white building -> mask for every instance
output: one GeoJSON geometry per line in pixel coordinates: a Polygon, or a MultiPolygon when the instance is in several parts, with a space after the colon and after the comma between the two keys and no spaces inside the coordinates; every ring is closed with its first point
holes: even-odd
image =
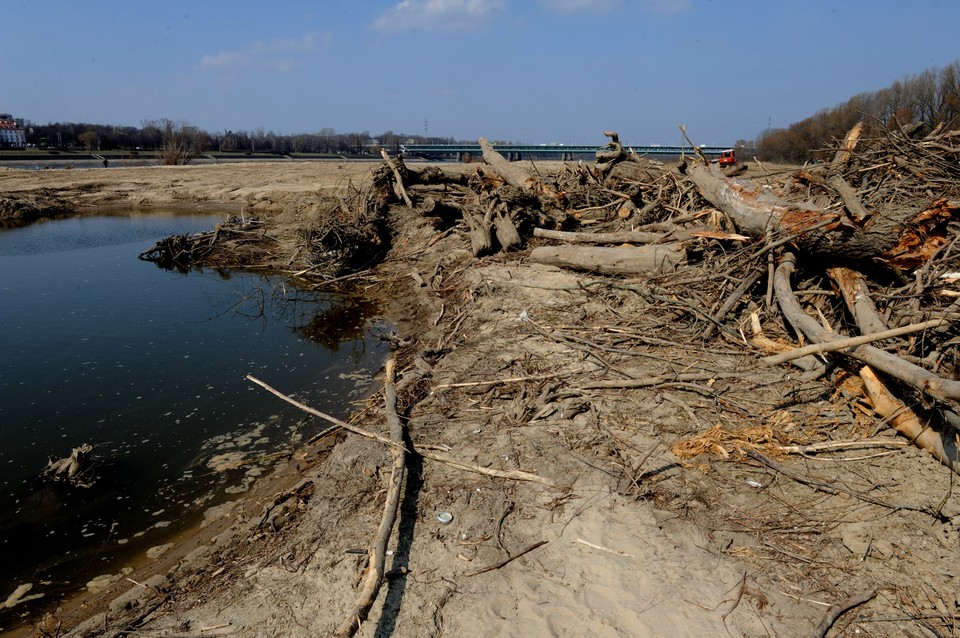
{"type": "Polygon", "coordinates": [[[11,115],[7,114],[0,114],[0,147],[7,147],[24,148],[26,145],[26,140],[22,122],[13,119],[11,115]]]}

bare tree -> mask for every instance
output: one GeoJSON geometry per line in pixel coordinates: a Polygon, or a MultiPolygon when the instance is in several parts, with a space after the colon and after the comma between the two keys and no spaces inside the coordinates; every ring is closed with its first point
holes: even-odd
{"type": "Polygon", "coordinates": [[[158,122],[150,124],[160,130],[161,134],[160,160],[163,165],[181,165],[189,163],[192,156],[202,150],[202,136],[197,128],[182,122],[177,122],[167,119],[162,119],[158,122]]]}
{"type": "Polygon", "coordinates": [[[98,139],[98,134],[90,129],[79,134],[78,140],[84,147],[88,151],[92,150],[95,145],[97,145],[98,139]]]}

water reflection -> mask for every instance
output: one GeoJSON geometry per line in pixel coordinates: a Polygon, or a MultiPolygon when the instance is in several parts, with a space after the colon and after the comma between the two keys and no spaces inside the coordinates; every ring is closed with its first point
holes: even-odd
{"type": "Polygon", "coordinates": [[[250,373],[326,412],[345,417],[350,401],[363,397],[387,353],[374,306],[348,297],[298,291],[278,278],[234,272],[194,271],[184,274],[161,270],[136,257],[163,236],[211,229],[221,218],[206,216],[73,218],[0,232],[0,468],[0,546],[4,554],[1,601],[20,583],[34,583],[33,593],[51,594],[81,586],[94,576],[119,569],[198,517],[203,509],[243,491],[276,460],[275,454],[326,427],[247,382],[250,373]],[[60,458],[82,443],[92,443],[96,480],[89,489],[41,480],[49,456],[60,458]]]}
{"type": "Polygon", "coordinates": [[[339,352],[341,344],[348,342],[357,343],[364,331],[367,318],[379,312],[379,308],[372,302],[357,298],[342,297],[338,303],[334,303],[320,309],[305,323],[296,328],[298,334],[334,352],[339,352]]]}

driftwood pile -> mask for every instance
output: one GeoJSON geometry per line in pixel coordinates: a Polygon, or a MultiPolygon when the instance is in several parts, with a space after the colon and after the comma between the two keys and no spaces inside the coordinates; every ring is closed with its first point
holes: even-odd
{"type": "Polygon", "coordinates": [[[626,153],[614,131],[605,134],[611,141],[593,164],[568,164],[557,175],[543,176],[532,166],[507,161],[481,138],[484,163],[466,183],[434,182],[421,174],[402,184],[402,157],[390,161],[393,189],[409,207],[436,218],[438,228],[462,223],[475,256],[524,248],[530,244],[529,261],[633,279],[626,286],[649,301],[673,308],[674,329],[708,347],[715,338],[772,355],[762,361],[772,365],[788,362],[805,370],[810,379],[830,373],[839,381],[857,376],[861,400],[944,464],[959,472],[957,440],[960,417],[956,320],[960,315],[960,254],[957,250],[960,210],[956,133],[939,126],[926,136],[917,136],[920,126],[898,127],[866,140],[859,124],[838,145],[834,161],[774,175],[758,164],[761,179],[747,180],[725,171],[699,157],[674,169],[626,153]],[[807,291],[800,298],[793,287],[807,291]]]}
{"type": "Polygon", "coordinates": [[[139,255],[139,259],[152,262],[162,269],[184,272],[201,263],[215,267],[237,267],[252,263],[253,257],[248,251],[240,250],[241,245],[259,246],[266,237],[266,228],[263,219],[232,216],[218,225],[213,231],[189,234],[174,235],[158,241],[155,246],[139,255]]]}
{"type": "Polygon", "coordinates": [[[91,487],[97,478],[93,475],[93,446],[86,443],[72,449],[69,456],[59,459],[49,458],[43,476],[49,480],[64,482],[80,487],[91,487]]]}
{"type": "MultiPolygon", "coordinates": [[[[509,162],[482,138],[483,161],[470,175],[450,175],[433,166],[417,171],[385,153],[370,190],[342,198],[299,235],[295,253],[285,260],[299,278],[323,282],[338,281],[373,265],[390,250],[389,209],[394,204],[430,220],[440,234],[462,233],[476,257],[522,250],[525,260],[629,280],[599,285],[627,290],[663,312],[646,329],[669,327],[674,340],[711,347],[718,341],[766,355],[765,364],[799,366],[810,379],[830,373],[838,381],[856,376],[863,401],[945,464],[958,471],[956,428],[960,423],[960,361],[956,353],[956,320],[960,315],[960,255],[957,251],[960,179],[958,133],[940,125],[924,135],[922,125],[895,127],[867,137],[859,124],[837,146],[833,161],[775,173],[758,163],[743,179],[744,166],[726,172],[699,156],[671,167],[626,152],[614,130],[604,133],[610,141],[592,162],[567,163],[556,174],[544,174],[534,163],[509,162]]],[[[185,269],[194,264],[241,266],[257,259],[256,247],[272,240],[263,221],[233,218],[208,234],[170,237],[140,256],[164,266],[185,269]]]]}
{"type": "Polygon", "coordinates": [[[300,261],[305,263],[298,276],[309,273],[314,276],[321,275],[327,278],[345,276],[370,267],[381,261],[390,247],[390,234],[387,219],[387,194],[382,191],[390,185],[385,174],[385,168],[381,167],[374,175],[374,188],[368,194],[352,188],[346,196],[338,198],[322,212],[314,217],[310,225],[299,232],[298,244],[301,251],[300,261]]]}

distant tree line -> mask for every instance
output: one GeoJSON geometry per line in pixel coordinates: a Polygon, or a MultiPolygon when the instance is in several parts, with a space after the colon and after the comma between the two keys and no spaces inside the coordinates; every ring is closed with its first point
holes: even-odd
{"type": "Polygon", "coordinates": [[[313,153],[343,155],[357,155],[371,152],[374,147],[381,147],[395,154],[403,143],[451,144],[457,142],[452,138],[401,134],[389,131],[373,137],[369,131],[350,133],[337,133],[333,128],[322,128],[318,132],[289,135],[279,134],[259,128],[252,131],[226,131],[211,133],[185,123],[163,119],[154,121],[143,121],[141,127],[62,122],[43,124],[25,122],[27,143],[42,148],[67,149],[81,148],[90,151],[124,150],[132,153],[143,151],[159,153],[165,163],[186,163],[191,155],[215,151],[225,152],[282,154],[295,153],[313,153]]]}
{"type": "MultiPolygon", "coordinates": [[[[211,151],[249,153],[312,153],[342,155],[370,154],[377,146],[395,154],[403,143],[453,144],[459,142],[453,138],[400,134],[389,131],[373,137],[368,131],[338,134],[333,128],[322,128],[318,132],[284,135],[258,128],[252,131],[225,131],[211,133],[185,123],[164,119],[142,122],[141,127],[61,122],[46,124],[25,123],[27,144],[43,148],[82,148],[89,151],[116,150],[157,152],[164,163],[185,163],[193,155],[211,151]]],[[[822,109],[812,116],[783,128],[764,130],[755,141],[739,140],[733,145],[742,152],[754,152],[759,159],[798,163],[827,158],[832,154],[828,149],[859,121],[874,129],[919,122],[928,130],[941,123],[950,129],[958,127],[960,116],[960,60],[943,68],[926,70],[918,75],[908,76],[879,91],[858,94],[838,106],[822,109]]]]}
{"type": "Polygon", "coordinates": [[[956,128],[960,117],[960,60],[940,69],[930,69],[918,75],[906,77],[881,90],[856,95],[841,105],[824,109],[809,117],[786,128],[765,130],[756,141],[758,159],[798,163],[832,157],[832,153],[828,149],[835,140],[841,139],[859,121],[864,121],[869,130],[920,122],[927,131],[941,123],[949,129],[956,128]]]}

